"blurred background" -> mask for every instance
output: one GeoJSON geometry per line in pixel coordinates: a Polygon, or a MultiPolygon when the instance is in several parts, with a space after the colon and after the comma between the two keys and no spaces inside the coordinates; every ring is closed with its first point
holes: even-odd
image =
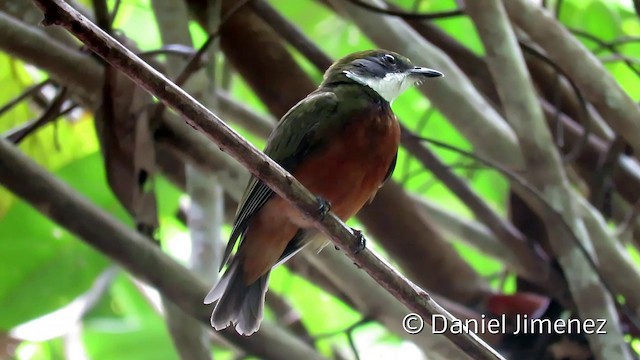
{"type": "MultiPolygon", "coordinates": [[[[236,0],[73,0],[72,5],[207,106],[260,150],[278,118],[319,84],[324,70],[336,59],[356,51],[383,47],[410,57],[415,64],[440,70],[446,77],[409,90],[392,104],[404,127],[403,144],[392,179],[349,225],[364,231],[370,247],[459,318],[505,317],[510,327],[517,314],[544,319],[607,319],[607,335],[561,334],[478,334],[508,359],[634,359],[640,352],[640,219],[640,166],[637,155],[640,132],[640,2],[628,0],[503,1],[506,11],[496,15],[495,22],[518,38],[515,50],[503,47],[481,6],[450,0],[236,0]],[[509,93],[527,94],[523,84],[498,75],[503,59],[525,60],[524,86],[534,89],[534,118],[519,117],[509,93]]],[[[427,329],[413,336],[401,327],[408,310],[330,245],[319,256],[303,254],[272,272],[263,329],[251,338],[209,331],[207,316],[213,308],[200,303],[214,281],[236,207],[249,175],[243,167],[122,75],[107,66],[62,28],[38,26],[43,13],[28,0],[0,2],[0,133],[6,144],[14,143],[43,176],[29,177],[22,171],[0,173],[0,359],[325,359],[466,359],[451,342],[427,329]],[[68,214],[52,213],[47,196],[72,204],[88,199],[96,217],[70,205],[68,214]],[[105,233],[93,223],[106,216],[126,225],[125,230],[105,233]],[[64,193],[48,181],[61,181],[71,189],[64,193]],[[119,239],[111,243],[95,244],[100,237],[119,239]]]]}

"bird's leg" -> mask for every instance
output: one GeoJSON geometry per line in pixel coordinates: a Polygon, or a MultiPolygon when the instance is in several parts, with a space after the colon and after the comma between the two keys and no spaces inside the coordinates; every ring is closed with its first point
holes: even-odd
{"type": "MultiPolygon", "coordinates": [[[[353,250],[354,254],[358,254],[366,248],[366,239],[360,230],[353,228],[351,228],[354,234],[357,238],[357,243],[354,248],[353,250]]],[[[335,250],[340,250],[340,248],[336,245],[334,245],[335,250]]]]}
{"type": "Polygon", "coordinates": [[[323,217],[328,214],[331,209],[331,203],[323,197],[318,195],[317,194],[316,198],[319,203],[318,211],[321,217],[323,217]]]}
{"type": "Polygon", "coordinates": [[[354,254],[358,254],[366,248],[366,239],[360,230],[353,228],[351,228],[357,238],[357,245],[356,243],[354,250],[353,248],[354,254]]]}

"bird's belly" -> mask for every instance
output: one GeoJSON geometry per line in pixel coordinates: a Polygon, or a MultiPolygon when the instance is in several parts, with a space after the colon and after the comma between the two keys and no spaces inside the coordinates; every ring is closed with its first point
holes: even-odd
{"type": "Polygon", "coordinates": [[[366,119],[355,121],[334,138],[327,147],[303,162],[293,174],[304,185],[312,192],[323,197],[331,203],[331,210],[339,217],[345,221],[359,211],[364,205],[377,191],[382,183],[397,152],[400,140],[400,130],[396,118],[392,115],[381,119],[366,119]]]}

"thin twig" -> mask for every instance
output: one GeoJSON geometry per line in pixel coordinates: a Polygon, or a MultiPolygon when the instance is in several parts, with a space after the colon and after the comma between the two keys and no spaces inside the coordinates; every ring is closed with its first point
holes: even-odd
{"type": "Polygon", "coordinates": [[[175,84],[180,86],[186,82],[189,78],[199,67],[201,60],[208,49],[219,36],[221,27],[239,10],[252,0],[244,0],[235,4],[233,8],[228,11],[220,20],[220,25],[214,32],[210,33],[206,41],[202,44],[198,50],[190,59],[174,81],[175,84]]]}
{"type": "MultiPolygon", "coordinates": [[[[317,198],[275,162],[259,151],[245,139],[232,130],[228,125],[157,71],[139,59],[128,49],[106,34],[62,0],[35,0],[36,5],[40,7],[44,14],[43,25],[57,24],[63,26],[97,54],[109,62],[132,80],[155,96],[182,116],[190,125],[206,134],[226,152],[235,158],[286,201],[295,206],[305,215],[312,219],[315,226],[330,237],[355,263],[410,309],[429,321],[433,314],[441,314],[451,320],[456,319],[439,305],[424,291],[412,283],[368,249],[357,252],[362,239],[332,213],[324,215],[317,212],[320,207],[317,198]]],[[[445,333],[448,338],[471,356],[478,359],[502,359],[504,358],[473,333],[465,331],[461,334],[445,333]]]]}
{"type": "Polygon", "coordinates": [[[617,135],[614,140],[610,142],[606,151],[607,152],[602,153],[598,162],[592,178],[590,182],[591,193],[590,200],[591,203],[604,214],[606,213],[604,210],[606,206],[605,202],[607,189],[605,185],[606,181],[611,178],[612,173],[618,164],[618,160],[624,153],[627,143],[621,136],[617,135]]]}
{"type": "MultiPolygon", "coordinates": [[[[594,35],[582,30],[573,28],[568,28],[574,35],[582,37],[595,43],[600,47],[604,48],[608,50],[617,55],[621,55],[615,46],[605,41],[594,35]]],[[[628,68],[638,76],[640,77],[640,70],[636,68],[632,62],[627,59],[623,59],[623,61],[628,68]]]]}
{"type": "Polygon", "coordinates": [[[313,337],[313,339],[316,343],[319,340],[325,339],[345,333],[351,332],[361,326],[371,322],[372,321],[369,317],[365,317],[346,327],[346,328],[319,334],[313,337]]]}
{"type": "MultiPolygon", "coordinates": [[[[223,221],[222,217],[223,197],[220,183],[213,173],[200,169],[194,164],[187,163],[184,167],[185,190],[190,200],[186,213],[190,237],[191,252],[188,264],[190,271],[202,278],[216,280],[216,271],[222,251],[220,247],[220,230],[223,221]]],[[[180,358],[194,360],[212,360],[210,338],[210,333],[207,329],[188,317],[166,297],[162,295],[161,300],[164,310],[164,316],[170,336],[180,358]]],[[[195,53],[189,31],[189,16],[186,4],[181,0],[153,0],[152,7],[163,44],[171,44],[171,48],[183,48],[191,50],[190,56],[195,53]]],[[[183,65],[185,59],[172,57],[165,60],[165,73],[169,76],[175,76],[183,65]]],[[[159,115],[153,122],[157,125],[161,120],[159,115]]],[[[214,1],[210,4],[219,5],[221,1],[214,1]]],[[[215,60],[210,57],[211,63],[215,64],[215,60]]]]}
{"type": "Polygon", "coordinates": [[[565,154],[562,158],[564,163],[570,163],[576,160],[584,149],[588,144],[588,138],[592,129],[592,122],[587,107],[587,103],[580,89],[566,73],[555,63],[549,58],[533,47],[519,40],[519,44],[522,49],[529,54],[539,59],[554,69],[559,74],[565,78],[571,87],[580,105],[580,109],[581,123],[584,129],[584,131],[579,141],[574,146],[569,153],[565,154]]]}
{"type": "Polygon", "coordinates": [[[1,116],[15,106],[24,100],[28,97],[33,95],[39,91],[43,87],[51,83],[51,79],[47,79],[35,85],[34,85],[27,89],[19,95],[6,103],[0,108],[0,116],[1,116]]]}
{"type": "Polygon", "coordinates": [[[169,45],[164,45],[158,49],[140,52],[137,55],[143,59],[149,57],[160,55],[174,55],[182,57],[192,57],[196,54],[196,50],[192,47],[179,44],[167,44],[169,45]]]}
{"type": "Polygon", "coordinates": [[[361,359],[358,351],[354,341],[352,331],[348,331],[346,334],[348,342],[349,345],[354,355],[355,360],[359,360],[361,359]]]}
{"type": "Polygon", "coordinates": [[[464,15],[464,11],[461,9],[456,9],[447,11],[426,13],[413,13],[409,12],[386,9],[375,6],[361,0],[346,0],[355,5],[376,13],[399,17],[409,20],[427,20],[446,19],[464,15]]]}
{"type": "Polygon", "coordinates": [[[120,9],[121,1],[122,0],[115,0],[115,5],[114,3],[113,9],[110,15],[110,26],[113,27],[113,25],[120,9]]]}
{"type": "Polygon", "coordinates": [[[541,47],[552,60],[564,69],[567,74],[583,92],[585,99],[592,103],[606,121],[617,133],[622,135],[633,148],[640,149],[640,122],[637,121],[640,116],[640,107],[624,90],[612,75],[594,55],[573,35],[566,28],[537,5],[527,0],[511,0],[502,2],[513,25],[520,28],[536,43],[541,47]],[[575,66],[576,59],[580,59],[580,66],[575,66]]]}
{"type": "Polygon", "coordinates": [[[333,61],[313,42],[308,40],[298,27],[293,24],[272,7],[269,3],[263,0],[254,0],[252,4],[258,15],[272,28],[281,36],[285,39],[297,50],[313,63],[320,71],[324,71],[330,67],[333,61]]]}
{"type": "Polygon", "coordinates": [[[313,346],[313,338],[303,322],[300,314],[289,302],[285,297],[270,290],[266,295],[266,303],[276,316],[277,322],[283,327],[288,329],[299,338],[313,346]]]}
{"type": "Polygon", "coordinates": [[[640,59],[635,57],[632,57],[617,53],[612,55],[598,57],[602,63],[604,63],[625,62],[626,64],[632,66],[635,70],[635,65],[640,65],[640,59]]]}
{"type": "MultiPolygon", "coordinates": [[[[207,39],[200,47],[188,60],[186,64],[178,74],[174,80],[174,85],[181,86],[200,68],[203,59],[206,53],[213,44],[220,34],[220,30],[224,23],[243,7],[252,0],[243,0],[243,1],[236,3],[235,6],[220,19],[220,23],[216,30],[210,33],[207,39]]],[[[151,119],[160,119],[165,107],[164,103],[159,103],[152,112],[151,119]]]]}
{"type": "MultiPolygon", "coordinates": [[[[25,138],[27,134],[23,135],[23,133],[33,133],[35,131],[47,123],[42,123],[36,127],[35,125],[40,119],[40,117],[38,118],[22,124],[16,127],[6,131],[3,135],[6,139],[13,142],[17,144],[18,142],[13,141],[14,138],[19,137],[25,138]]],[[[59,118],[67,115],[77,108],[79,106],[76,104],[71,104],[55,115],[54,118],[49,121],[50,122],[59,118]]],[[[57,122],[53,122],[55,135],[54,140],[54,147],[58,152],[61,148],[57,136],[57,122]]]]}
{"type": "Polygon", "coordinates": [[[66,99],[67,92],[67,88],[63,87],[48,107],[39,118],[25,127],[21,128],[17,131],[13,131],[5,137],[9,140],[16,144],[20,143],[25,138],[36,130],[54,120],[60,116],[60,109],[66,99]]]}
{"type": "MultiPolygon", "coordinates": [[[[640,42],[640,37],[636,36],[624,36],[617,39],[610,41],[606,42],[607,45],[616,47],[618,46],[625,45],[631,43],[636,43],[640,42]]],[[[593,50],[595,54],[596,53],[600,52],[603,48],[606,48],[606,46],[602,46],[604,47],[599,47],[593,50]]]]}
{"type": "MultiPolygon", "coordinates": [[[[435,112],[435,108],[431,105],[419,119],[416,125],[415,130],[416,134],[421,134],[426,127],[431,117],[435,112]]],[[[411,163],[412,156],[409,156],[409,154],[405,154],[401,173],[403,174],[400,183],[406,185],[411,177],[410,167],[411,163]]]]}
{"type": "Polygon", "coordinates": [[[623,238],[625,233],[633,231],[634,224],[640,213],[640,199],[634,203],[631,209],[625,217],[621,224],[619,224],[616,234],[618,237],[623,238]]]}
{"type": "Polygon", "coordinates": [[[554,9],[554,14],[556,19],[560,19],[561,12],[563,3],[564,3],[564,0],[557,0],[554,9]]]}

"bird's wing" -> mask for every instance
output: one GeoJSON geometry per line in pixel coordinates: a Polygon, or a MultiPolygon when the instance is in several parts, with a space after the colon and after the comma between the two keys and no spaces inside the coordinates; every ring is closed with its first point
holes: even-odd
{"type": "MultiPolygon", "coordinates": [[[[309,95],[290,110],[281,120],[268,139],[264,152],[271,158],[289,172],[293,172],[300,161],[310,153],[318,150],[324,143],[319,139],[327,139],[327,134],[341,124],[334,115],[338,104],[337,98],[334,93],[317,91],[309,95]]],[[[256,177],[251,177],[237,211],[231,235],[222,261],[221,268],[227,263],[237,241],[244,234],[249,220],[267,201],[274,193],[269,187],[256,177]]]]}

